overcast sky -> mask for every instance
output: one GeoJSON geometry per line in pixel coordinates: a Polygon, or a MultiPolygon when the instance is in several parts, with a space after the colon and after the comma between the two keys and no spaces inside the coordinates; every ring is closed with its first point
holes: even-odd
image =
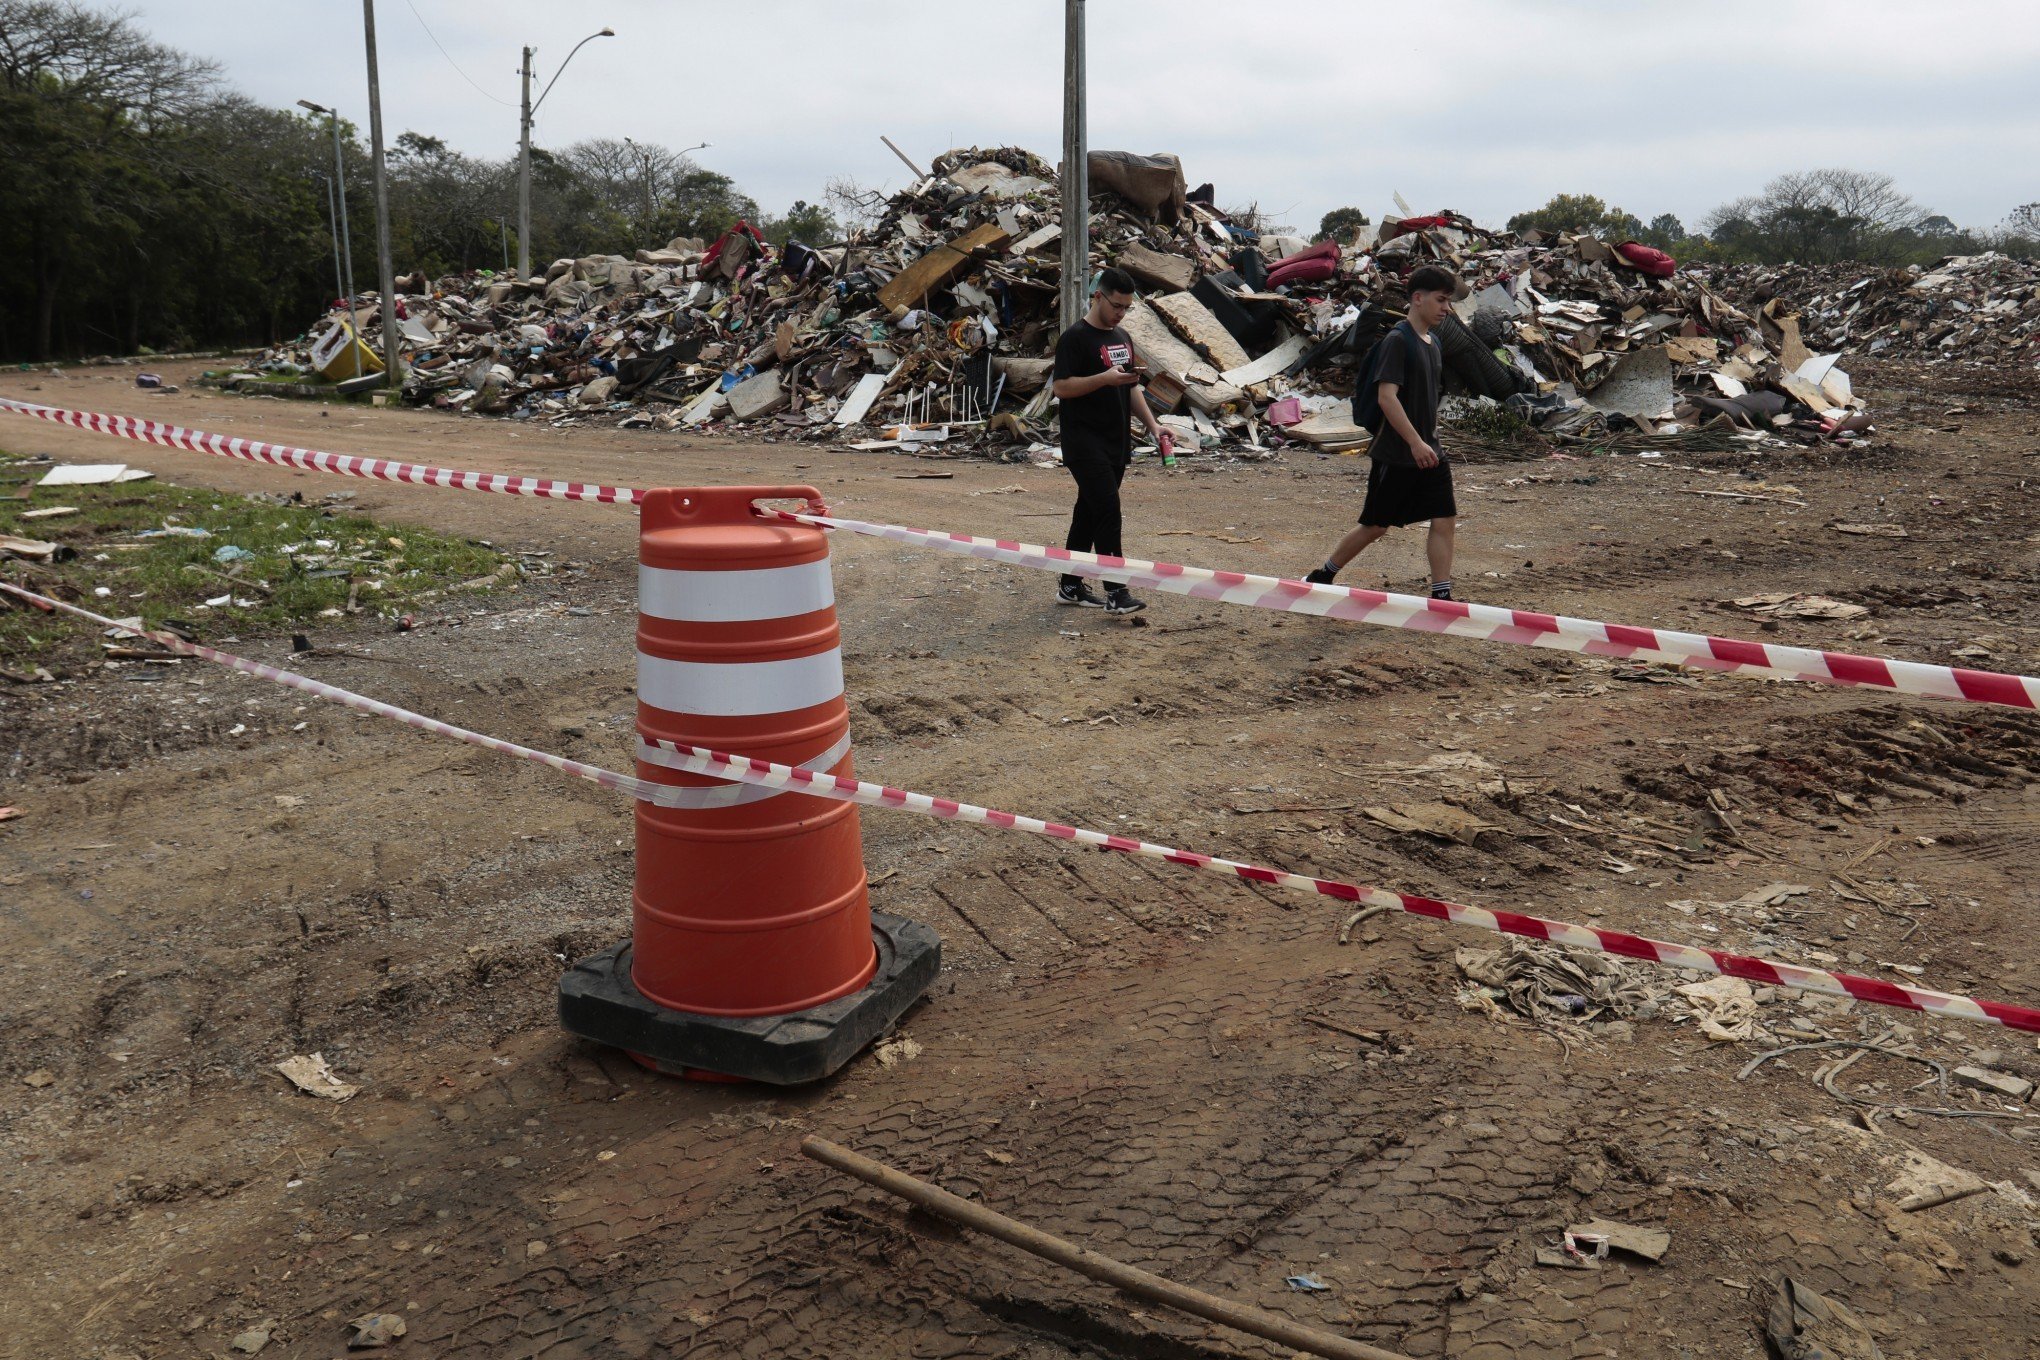
{"type": "MultiPolygon", "coordinates": [[[[1283,221],[1309,229],[1328,208],[1357,204],[1377,219],[1399,191],[1420,213],[1451,207],[1491,226],[1560,192],[1592,192],[1646,219],[1669,210],[1692,226],[1710,209],[1784,171],[1839,165],[1889,173],[1917,200],[1967,226],[1997,225],[2015,205],[2040,199],[2040,3],[2013,0],[1433,0],[1088,0],[1092,148],[1180,154],[1191,184],[1214,181],[1222,207],[1256,201],[1283,221]]],[[[519,47],[535,44],[541,85],[578,39],[606,25],[619,34],[584,47],[538,114],[536,143],[551,148],[602,135],[687,147],[774,213],[819,196],[832,175],[896,190],[910,175],[877,138],[885,132],[922,166],[948,146],[1022,144],[1053,162],[1060,155],[1062,0],[580,0],[376,0],[386,136],[416,129],[478,156],[504,156],[516,145],[519,47]]],[[[278,107],[309,97],[368,127],[361,8],[350,0],[129,0],[139,23],[161,41],[216,60],[241,91],[278,107]]]]}

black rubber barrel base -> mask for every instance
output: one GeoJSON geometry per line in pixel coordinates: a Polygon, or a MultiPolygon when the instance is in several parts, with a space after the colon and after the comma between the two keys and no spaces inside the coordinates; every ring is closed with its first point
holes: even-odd
{"type": "Polygon", "coordinates": [[[940,970],[940,938],[931,927],[874,911],[871,918],[878,970],[864,989],[805,1011],[763,1017],[719,1017],[666,1009],[643,997],[630,980],[631,946],[628,940],[576,964],[559,980],[560,1023],[572,1034],[625,1051],[659,1071],[674,1076],[720,1076],[776,1085],[796,1085],[820,1080],[834,1074],[894,1023],[932,985],[940,970]]]}

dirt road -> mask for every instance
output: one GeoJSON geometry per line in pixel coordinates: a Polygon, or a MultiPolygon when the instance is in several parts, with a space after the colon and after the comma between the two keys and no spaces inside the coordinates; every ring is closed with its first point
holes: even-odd
{"type": "MultiPolygon", "coordinates": [[[[1967,1114],[1870,1111],[1811,1080],[1842,1048],[1744,1065],[1778,1043],[1887,1037],[1937,1061],[2040,1077],[2033,1037],[1810,997],[1759,995],[1759,1041],[1710,1043],[1655,973],[1639,1013],[1533,1025],[1471,999],[1454,951],[1496,941],[1405,918],[1368,921],[1341,947],[1339,905],[905,815],[864,814],[874,904],[938,928],[946,972],[887,1065],[868,1055],[823,1087],[790,1093],[668,1082],[562,1034],[552,1017],[557,974],[627,930],[631,809],[603,791],[192,663],[154,685],[102,676],[0,691],[0,800],[27,814],[1,828],[0,1153],[7,1158],[0,1353],[207,1356],[266,1331],[264,1355],[337,1356],[358,1313],[405,1317],[393,1356],[1274,1356],[1253,1340],[1156,1312],[914,1215],[794,1153],[811,1130],[1126,1261],[1418,1357],[1750,1357],[1781,1274],[1857,1309],[1889,1358],[2040,1352],[2040,1122],[1882,1054],[1854,1061],[1837,1092],[1967,1114]],[[1533,1264],[1565,1226],[1594,1216],[1670,1229],[1667,1258],[1572,1271],[1533,1264]],[[1888,1188],[1913,1151],[1996,1187],[1910,1214],[1888,1188]],[[294,1094],[271,1064],[317,1050],[362,1094],[340,1105],[294,1094]]],[[[1160,597],[1143,628],[1051,606],[1048,576],[843,538],[834,556],[859,773],[908,787],[1300,870],[2034,1003],[2040,720],[2015,712],[1602,662],[1160,597]],[[1390,829],[1367,811],[1447,801],[1480,822],[1458,839],[1390,829]]],[[[1594,617],[2023,672],[2040,671],[2032,425],[2017,405],[1890,372],[1864,375],[1883,435],[1869,451],[1624,456],[1462,466],[1461,596],[1594,617]],[[1802,591],[1868,607],[1858,620],[1770,620],[1721,601],[1802,591]]],[[[554,555],[560,573],[401,636],[370,625],[320,636],[370,654],[302,661],[317,677],[525,743],[626,769],[631,744],[634,517],[628,512],[261,469],[0,416],[0,447],[150,467],[171,480],[237,490],[354,489],[369,512],[554,555]]],[[[775,445],[133,390],[131,369],[0,375],[0,394],[347,452],[634,485],[808,481],[854,516],[1059,542],[1070,489],[1056,470],[775,445]]],[[[1137,469],[1128,482],[1129,550],[1142,556],[1297,575],[1352,521],[1365,462],[1293,453],[1273,463],[1137,469]]],[[[1422,540],[1397,534],[1344,580],[1417,586],[1422,540]]],[[[236,651],[282,659],[288,639],[240,638],[236,651]]]]}

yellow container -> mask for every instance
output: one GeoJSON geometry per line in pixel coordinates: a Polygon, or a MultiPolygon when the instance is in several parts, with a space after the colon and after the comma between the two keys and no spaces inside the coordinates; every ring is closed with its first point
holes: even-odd
{"type": "Polygon", "coordinates": [[[337,382],[383,371],[382,361],[357,335],[347,320],[336,321],[328,331],[314,342],[311,352],[312,365],[320,375],[330,381],[337,382]]]}

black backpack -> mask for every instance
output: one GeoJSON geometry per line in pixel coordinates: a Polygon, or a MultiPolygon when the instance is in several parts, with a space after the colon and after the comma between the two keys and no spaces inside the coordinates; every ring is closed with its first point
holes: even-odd
{"type": "MultiPolygon", "coordinates": [[[[1378,399],[1378,372],[1382,348],[1388,336],[1394,333],[1394,326],[1377,338],[1356,366],[1356,382],[1352,400],[1352,416],[1354,423],[1375,436],[1380,433],[1385,421],[1378,399]]],[[[1356,338],[1359,325],[1356,321],[1356,338]]]]}

